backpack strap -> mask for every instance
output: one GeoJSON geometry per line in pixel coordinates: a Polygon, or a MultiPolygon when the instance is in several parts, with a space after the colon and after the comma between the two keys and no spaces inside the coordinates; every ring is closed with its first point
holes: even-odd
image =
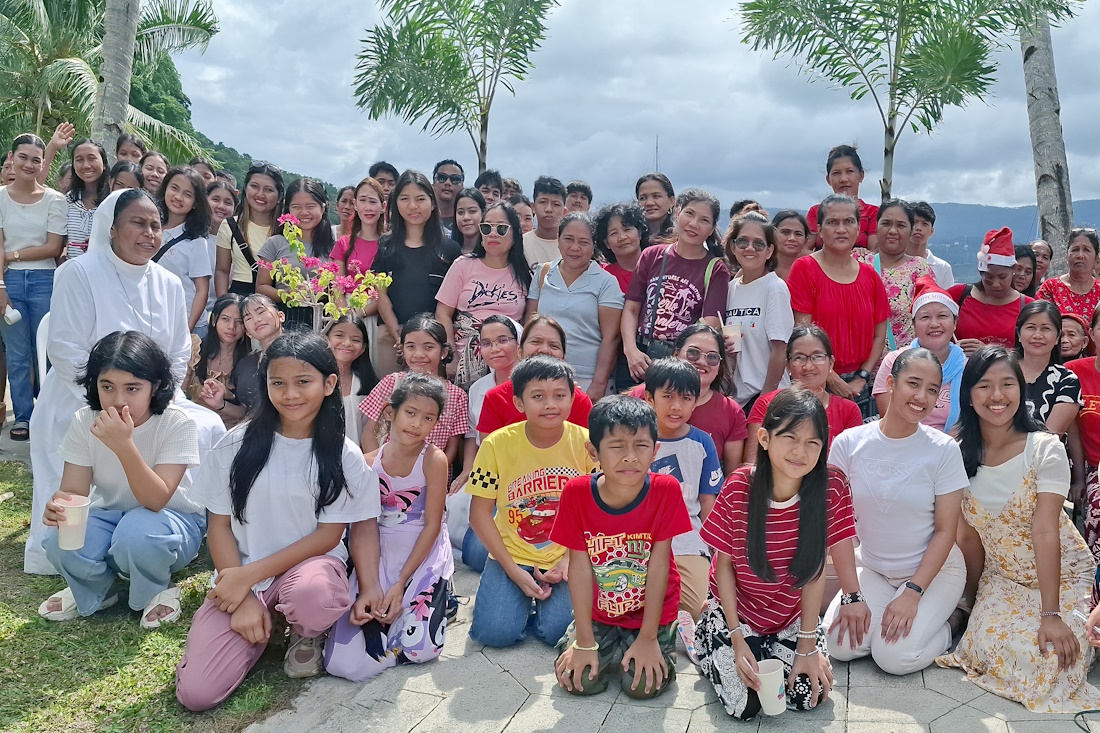
{"type": "Polygon", "coordinates": [[[186,234],[182,233],[171,240],[166,244],[152,257],[152,261],[158,263],[168,251],[178,243],[186,238],[186,234]]]}
{"type": "Polygon", "coordinates": [[[258,268],[256,260],[236,220],[232,217],[225,219],[230,228],[232,236],[248,265],[251,271],[251,281],[254,286],[256,280],[256,273],[258,268]]]}
{"type": "Polygon", "coordinates": [[[540,270],[539,285],[540,283],[540,297],[544,289],[548,273],[552,263],[542,263],[540,270]]]}

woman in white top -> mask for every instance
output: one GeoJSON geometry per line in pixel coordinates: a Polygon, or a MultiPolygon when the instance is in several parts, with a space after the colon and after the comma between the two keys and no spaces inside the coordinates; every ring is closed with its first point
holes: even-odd
{"type": "Polygon", "coordinates": [[[51,314],[47,347],[52,367],[43,380],[37,407],[32,417],[31,455],[34,489],[30,530],[25,553],[25,572],[53,575],[54,571],[41,548],[46,528],[41,522],[46,501],[61,484],[63,461],[56,453],[77,411],[84,405],[84,393],[76,383],[77,375],[87,362],[92,346],[105,336],[117,330],[137,330],[151,337],[170,356],[174,380],[183,381],[191,351],[182,286],[177,277],[150,261],[161,245],[161,215],[151,195],[140,189],[129,189],[111,194],[97,209],[88,254],[66,264],[57,271],[56,286],[50,305],[51,314]]]}
{"type": "Polygon", "coordinates": [[[117,602],[116,585],[119,574],[129,580],[128,606],[142,613],[141,626],[150,630],[174,621],[180,616],[180,590],[171,584],[171,575],[195,559],[206,528],[204,508],[190,498],[188,468],[199,464],[197,425],[181,407],[170,404],[176,385],[168,356],[149,336],[135,331],[116,331],[95,345],[78,384],[85,389],[88,406],[78,411],[58,451],[65,462],[60,488],[46,505],[44,522],[53,527],[64,521],[66,506],[76,496],[93,498],[83,548],[62,550],[58,530],[50,529],[45,545],[47,556],[69,585],[49,598],[39,609],[39,615],[50,621],[64,621],[90,615],[117,602]]]}
{"type": "Polygon", "coordinates": [[[206,237],[209,229],[210,211],[205,187],[201,177],[195,169],[188,167],[172,167],[164,178],[159,191],[159,199],[164,213],[162,247],[152,259],[177,276],[184,288],[189,330],[194,331],[206,308],[213,272],[211,268],[206,237]]]}
{"type": "Polygon", "coordinates": [[[889,382],[890,397],[887,411],[881,420],[842,432],[833,442],[828,461],[849,475],[861,561],[858,568],[849,542],[835,549],[832,555],[843,593],[831,602],[827,615],[830,654],[842,662],[870,655],[883,671],[901,676],[923,669],[949,648],[952,634],[948,621],[962,594],[967,574],[962,554],[955,545],[962,493],[968,481],[958,444],[949,436],[921,422],[935,406],[942,378],[939,362],[930,351],[916,347],[897,356],[889,382]]]}
{"type": "Polygon", "coordinates": [[[731,280],[723,324],[740,329],[740,339],[726,335],[726,352],[737,360],[734,373],[735,399],[743,408],[759,395],[769,393],[790,383],[785,377],[786,361],[786,346],[794,326],[794,319],[789,291],[785,282],[774,273],[778,262],[775,230],[765,217],[757,212],[750,212],[735,219],[727,232],[724,243],[727,257],[739,265],[740,272],[731,280]]]}
{"type": "Polygon", "coordinates": [[[1079,532],[1062,508],[1069,491],[1070,469],[1066,452],[1057,436],[1045,432],[1027,407],[1025,377],[1016,354],[999,346],[985,346],[970,356],[962,378],[962,406],[958,435],[970,484],[964,495],[958,534],[967,569],[966,593],[959,605],[965,612],[973,599],[971,621],[955,652],[936,661],[942,666],[961,667],[980,688],[1021,703],[1034,712],[1069,713],[1100,707],[1100,692],[1085,680],[1095,655],[1087,643],[1084,616],[1090,609],[1096,562],[1079,532]]]}
{"type": "Polygon", "coordinates": [[[42,318],[49,312],[57,257],[61,256],[66,229],[67,203],[62,194],[39,183],[37,178],[44,168],[45,143],[35,135],[25,134],[16,138],[10,151],[16,180],[0,190],[0,246],[4,254],[4,276],[0,284],[0,315],[9,305],[21,314],[22,319],[10,324],[7,318],[0,324],[6,348],[15,422],[11,430],[12,440],[26,441],[29,436],[29,424],[34,406],[32,375],[36,351],[36,334],[42,318]]]}

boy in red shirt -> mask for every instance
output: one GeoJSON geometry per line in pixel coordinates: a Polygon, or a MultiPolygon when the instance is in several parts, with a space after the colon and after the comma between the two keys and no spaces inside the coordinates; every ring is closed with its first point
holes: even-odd
{"type": "Polygon", "coordinates": [[[611,665],[621,656],[621,687],[628,696],[638,699],[657,697],[675,677],[675,643],[681,582],[671,550],[672,538],[692,529],[679,483],[674,477],[649,472],[657,444],[657,414],[651,405],[634,397],[612,396],[599,401],[590,413],[588,450],[593,460],[598,460],[604,473],[572,479],[564,486],[551,540],[569,550],[569,577],[574,619],[557,646],[556,676],[563,688],[577,695],[593,695],[607,689],[611,665]]]}

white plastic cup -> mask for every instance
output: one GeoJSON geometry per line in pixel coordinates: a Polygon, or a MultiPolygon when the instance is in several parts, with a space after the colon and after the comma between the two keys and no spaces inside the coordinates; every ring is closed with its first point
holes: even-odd
{"type": "Polygon", "coordinates": [[[741,323],[725,325],[722,330],[725,337],[728,338],[734,351],[738,353],[742,350],[742,340],[743,336],[741,323]]]}
{"type": "Polygon", "coordinates": [[[21,313],[10,304],[6,308],[3,317],[5,321],[8,325],[13,325],[19,322],[22,317],[21,313]]]}
{"type": "Polygon", "coordinates": [[[57,503],[64,505],[64,520],[58,524],[58,545],[60,549],[71,551],[80,550],[84,546],[91,502],[89,497],[76,495],[70,495],[67,500],[57,500],[57,503]]]}
{"type": "Polygon", "coordinates": [[[781,660],[767,659],[758,662],[758,676],[760,683],[759,699],[763,713],[770,716],[776,716],[786,711],[786,693],[784,681],[784,669],[781,660]]]}

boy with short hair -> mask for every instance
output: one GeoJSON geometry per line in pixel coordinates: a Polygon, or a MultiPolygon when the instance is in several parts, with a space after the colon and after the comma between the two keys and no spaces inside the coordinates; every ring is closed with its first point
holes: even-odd
{"type": "Polygon", "coordinates": [[[932,206],[923,200],[912,204],[914,216],[914,222],[910,242],[907,248],[907,255],[923,257],[928,263],[932,270],[938,285],[945,290],[953,286],[955,281],[950,263],[938,257],[928,249],[928,243],[935,230],[936,215],[932,206]]]}
{"type": "Polygon", "coordinates": [[[585,448],[589,431],[566,421],[572,405],[575,382],[574,370],[562,360],[547,356],[535,356],[519,362],[512,374],[515,407],[526,415],[527,420],[499,429],[485,438],[476,456],[465,490],[472,495],[469,523],[489,553],[476,597],[470,636],[491,647],[507,647],[523,641],[528,630],[545,643],[556,644],[572,619],[565,550],[550,538],[562,490],[569,479],[590,473],[598,466],[585,448]]]}
{"type": "Polygon", "coordinates": [[[522,184],[515,178],[505,176],[502,180],[502,184],[501,199],[508,200],[515,196],[524,194],[522,184]]]}
{"type": "Polygon", "coordinates": [[[532,197],[536,228],[523,236],[524,252],[532,268],[544,263],[556,261],[560,255],[558,247],[558,229],[565,212],[566,188],[559,179],[544,175],[537,178],[534,184],[532,197]]]}
{"type": "Polygon", "coordinates": [[[474,186],[483,196],[488,206],[491,206],[501,200],[502,196],[503,182],[498,170],[488,169],[478,175],[474,182],[474,186]]]}
{"type": "Polygon", "coordinates": [[[658,420],[652,405],[631,396],[610,396],[598,402],[591,413],[588,452],[601,465],[603,473],[574,479],[566,483],[551,539],[568,549],[574,620],[556,647],[559,656],[554,668],[560,684],[575,695],[592,695],[607,689],[611,666],[621,657],[623,691],[632,698],[657,697],[675,677],[675,639],[681,580],[671,553],[674,536],[692,530],[678,481],[669,476],[649,472],[657,448],[658,420]]]}
{"type": "Polygon", "coordinates": [[[652,472],[673,475],[680,484],[691,522],[691,530],[673,539],[672,549],[681,578],[681,593],[680,608],[691,618],[682,618],[685,626],[699,618],[707,597],[710,560],[708,548],[701,538],[699,530],[714,504],[724,480],[724,474],[712,437],[688,423],[701,390],[698,371],[686,361],[670,357],[654,361],[646,372],[645,397],[657,413],[659,446],[651,468],[652,472]]]}
{"type": "Polygon", "coordinates": [[[579,212],[586,213],[590,211],[593,195],[591,187],[587,182],[580,180],[575,180],[566,185],[566,210],[572,212],[579,212]]]}

